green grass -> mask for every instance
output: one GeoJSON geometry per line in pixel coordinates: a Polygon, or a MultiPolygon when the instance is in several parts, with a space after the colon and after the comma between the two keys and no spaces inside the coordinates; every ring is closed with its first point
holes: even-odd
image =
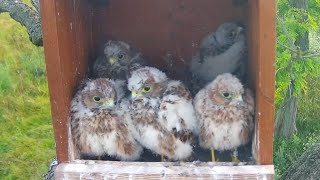
{"type": "Polygon", "coordinates": [[[298,103],[299,109],[298,107],[297,128],[297,132],[292,139],[283,139],[281,138],[275,139],[274,146],[274,163],[276,171],[277,177],[281,176],[288,167],[297,160],[306,149],[320,140],[320,115],[319,111],[320,107],[320,77],[309,81],[309,85],[310,87],[307,93],[300,97],[298,103]]]}
{"type": "Polygon", "coordinates": [[[8,14],[1,14],[0,19],[0,114],[0,179],[42,179],[42,176],[47,170],[48,165],[55,155],[55,150],[53,138],[53,131],[51,123],[51,118],[48,91],[43,51],[43,48],[38,48],[29,42],[28,36],[26,30],[20,25],[9,18],[8,14]]]}
{"type": "MultiPolygon", "coordinates": [[[[1,14],[0,17],[0,119],[0,179],[42,179],[42,175],[47,171],[47,166],[55,155],[55,150],[53,138],[46,74],[43,52],[43,48],[38,48],[30,43],[25,29],[9,18],[8,14],[1,14]]],[[[319,111],[320,107],[320,78],[314,79],[309,82],[311,89],[299,99],[299,109],[297,123],[298,133],[291,139],[275,139],[274,152],[274,162],[276,170],[276,174],[279,176],[310,146],[320,139],[320,125],[319,121],[320,117],[319,111]]]]}

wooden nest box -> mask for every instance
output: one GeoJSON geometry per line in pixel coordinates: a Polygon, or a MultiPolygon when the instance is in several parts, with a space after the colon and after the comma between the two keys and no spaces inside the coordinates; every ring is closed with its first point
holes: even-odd
{"type": "Polygon", "coordinates": [[[130,178],[137,179],[150,178],[154,179],[167,178],[191,179],[195,178],[250,179],[273,179],[274,171],[272,163],[273,157],[274,96],[275,72],[276,0],[155,0],[110,0],[107,5],[93,3],[94,0],[43,0],[41,4],[42,23],[47,71],[50,95],[57,156],[60,163],[55,173],[57,179],[89,179],[130,178]],[[163,57],[169,52],[174,56],[177,75],[184,68],[182,61],[188,61],[197,50],[199,42],[206,34],[215,30],[217,26],[226,21],[237,21],[245,25],[249,50],[249,68],[251,87],[255,91],[256,112],[254,137],[252,143],[252,155],[256,163],[252,165],[241,163],[235,166],[230,163],[197,163],[187,162],[178,164],[166,162],[135,162],[89,161],[72,159],[72,149],[69,149],[68,122],[69,106],[76,87],[85,77],[89,66],[96,55],[99,45],[109,39],[122,40],[138,48],[151,59],[155,66],[164,67],[163,57]]]}

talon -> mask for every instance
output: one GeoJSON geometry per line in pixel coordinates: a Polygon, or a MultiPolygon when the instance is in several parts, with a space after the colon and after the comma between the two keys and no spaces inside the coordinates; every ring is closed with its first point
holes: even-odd
{"type": "Polygon", "coordinates": [[[241,161],[237,158],[239,157],[236,157],[232,156],[232,162],[236,162],[239,163],[241,161]]]}
{"type": "Polygon", "coordinates": [[[232,162],[236,162],[239,163],[240,161],[238,158],[238,153],[237,148],[234,148],[232,154],[231,153],[232,162]]]}
{"type": "Polygon", "coordinates": [[[167,162],[167,160],[164,155],[161,155],[161,162],[167,162]]]}
{"type": "Polygon", "coordinates": [[[211,149],[211,154],[212,162],[215,162],[215,156],[214,149],[211,149]]]}

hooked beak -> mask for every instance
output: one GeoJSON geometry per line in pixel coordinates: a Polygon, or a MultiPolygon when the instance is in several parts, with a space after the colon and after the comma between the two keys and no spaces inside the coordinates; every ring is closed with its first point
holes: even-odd
{"type": "Polygon", "coordinates": [[[111,98],[109,99],[108,99],[105,101],[104,101],[102,106],[107,108],[111,108],[114,107],[115,103],[113,99],[111,98]]]}
{"type": "Polygon", "coordinates": [[[236,96],[230,104],[233,105],[241,105],[243,103],[243,99],[241,95],[237,95],[239,96],[236,96]]]}
{"type": "Polygon", "coordinates": [[[242,27],[238,27],[236,31],[237,36],[236,34],[237,37],[241,35],[243,32],[244,34],[244,28],[242,27]]]}
{"type": "Polygon", "coordinates": [[[109,63],[112,65],[118,61],[117,58],[115,58],[111,57],[110,59],[109,57],[109,63]]]}
{"type": "Polygon", "coordinates": [[[242,27],[238,27],[236,33],[237,31],[237,35],[238,35],[244,31],[244,28],[242,27]]]}
{"type": "Polygon", "coordinates": [[[132,99],[136,98],[142,96],[140,95],[142,94],[137,91],[133,90],[132,89],[131,94],[132,99]]]}

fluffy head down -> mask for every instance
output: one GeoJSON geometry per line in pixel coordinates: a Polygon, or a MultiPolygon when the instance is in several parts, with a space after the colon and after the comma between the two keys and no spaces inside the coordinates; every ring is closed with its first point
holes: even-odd
{"type": "MultiPolygon", "coordinates": [[[[225,52],[236,43],[245,43],[246,40],[244,30],[242,27],[234,23],[228,23],[230,22],[220,25],[216,31],[209,34],[204,38],[202,40],[200,46],[199,57],[196,56],[194,57],[197,62],[201,64],[205,61],[206,57],[215,56],[225,52]]],[[[204,71],[201,69],[199,70],[199,67],[194,67],[196,72],[197,71],[204,71]]],[[[206,69],[210,69],[213,67],[209,67],[206,69]]],[[[224,72],[231,72],[229,71],[222,71],[224,72]]],[[[221,71],[219,68],[218,71],[221,71]]],[[[192,62],[196,63],[194,61],[194,60],[192,62]]]]}
{"type": "Polygon", "coordinates": [[[123,80],[127,78],[129,72],[145,64],[146,62],[143,56],[138,50],[133,48],[128,44],[124,42],[120,41],[109,40],[104,46],[103,55],[98,57],[95,62],[93,66],[92,73],[93,77],[98,78],[100,77],[116,79],[121,79],[123,80]]]}
{"type": "Polygon", "coordinates": [[[208,84],[206,88],[208,93],[209,98],[214,104],[221,105],[229,105],[227,106],[237,105],[241,102],[243,101],[242,96],[244,92],[243,86],[237,77],[234,76],[229,73],[225,73],[220,75],[216,77],[216,79],[209,84],[208,84]]]}
{"type": "Polygon", "coordinates": [[[99,78],[99,79],[87,81],[83,88],[79,93],[81,101],[84,107],[92,110],[97,109],[103,109],[107,108],[112,107],[115,105],[117,97],[116,98],[116,94],[115,87],[114,89],[115,84],[112,80],[104,78],[99,78]]]}
{"type": "MultiPolygon", "coordinates": [[[[238,41],[244,41],[245,39],[244,29],[240,26],[234,23],[225,23],[221,25],[220,25],[216,31],[206,36],[202,41],[200,47],[201,45],[201,50],[204,51],[207,49],[208,51],[213,49],[214,48],[222,49],[232,45],[233,44],[238,41]]],[[[201,52],[204,53],[210,53],[208,52],[201,52]]]]}
{"type": "Polygon", "coordinates": [[[141,54],[138,50],[133,48],[128,44],[124,42],[120,41],[115,41],[111,40],[107,42],[104,49],[104,53],[107,58],[108,63],[113,67],[117,67],[128,66],[137,61],[140,61],[141,59],[141,54]]]}
{"type": "Polygon", "coordinates": [[[131,73],[131,75],[128,80],[128,88],[132,93],[132,97],[148,96],[153,97],[159,97],[160,95],[165,89],[168,79],[165,73],[155,68],[151,67],[144,67],[136,70],[131,73]]]}
{"type": "Polygon", "coordinates": [[[129,44],[126,43],[121,41],[116,41],[110,40],[105,44],[104,53],[108,59],[107,59],[109,63],[113,65],[113,64],[120,63],[124,63],[130,59],[132,59],[129,57],[130,53],[130,48],[129,44]]]}
{"type": "Polygon", "coordinates": [[[234,23],[225,23],[221,25],[220,25],[216,31],[215,36],[216,39],[218,43],[225,46],[226,45],[231,45],[238,41],[239,40],[244,38],[244,29],[240,26],[234,23]]]}

